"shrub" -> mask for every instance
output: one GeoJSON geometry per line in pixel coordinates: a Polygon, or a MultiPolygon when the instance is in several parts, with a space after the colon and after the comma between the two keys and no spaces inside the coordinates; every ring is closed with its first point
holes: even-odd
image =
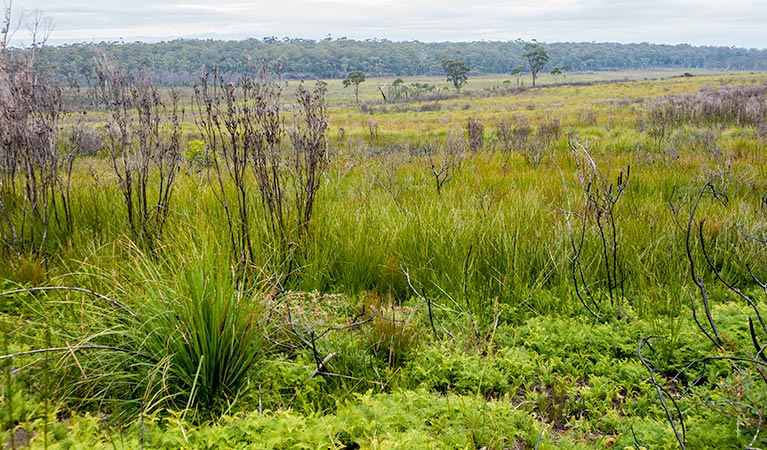
{"type": "Polygon", "coordinates": [[[380,308],[370,326],[365,329],[365,339],[373,355],[385,363],[391,369],[400,367],[409,357],[411,353],[418,346],[418,329],[413,322],[414,311],[406,308],[390,305],[386,307],[380,308]]]}
{"type": "Polygon", "coordinates": [[[78,126],[67,131],[64,136],[69,142],[72,147],[72,151],[78,155],[87,156],[95,156],[104,148],[104,144],[103,140],[98,132],[91,128],[83,126],[78,126]]]}
{"type": "Polygon", "coordinates": [[[210,150],[206,142],[198,139],[188,141],[187,148],[184,153],[184,157],[186,161],[190,166],[199,168],[208,167],[212,167],[215,163],[216,156],[214,152],[210,150]]]}
{"type": "Polygon", "coordinates": [[[469,147],[472,152],[478,152],[483,148],[484,144],[484,127],[481,121],[482,120],[472,117],[468,119],[467,126],[467,131],[468,141],[469,147]]]}

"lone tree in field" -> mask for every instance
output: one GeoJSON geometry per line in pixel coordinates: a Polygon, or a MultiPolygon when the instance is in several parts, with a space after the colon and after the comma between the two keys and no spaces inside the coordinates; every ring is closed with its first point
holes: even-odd
{"type": "Polygon", "coordinates": [[[566,72],[570,70],[570,67],[567,65],[562,65],[560,66],[556,66],[550,71],[551,75],[561,75],[566,82],[566,72]]]}
{"type": "Polygon", "coordinates": [[[348,87],[353,85],[355,92],[355,99],[358,104],[359,100],[358,95],[359,89],[359,85],[366,80],[365,73],[360,71],[353,71],[348,73],[347,77],[343,81],[344,88],[348,87]]]}
{"type": "Polygon", "coordinates": [[[524,67],[520,65],[517,65],[519,66],[515,66],[511,71],[510,74],[516,77],[516,84],[518,88],[520,84],[520,74],[524,71],[524,67]]]}
{"type": "Polygon", "coordinates": [[[460,93],[460,89],[467,81],[468,76],[467,75],[470,69],[465,63],[453,60],[443,60],[442,64],[446,77],[447,81],[452,82],[458,93],[460,93]]]}
{"type": "Polygon", "coordinates": [[[537,75],[544,66],[545,66],[549,59],[549,57],[544,47],[540,44],[533,42],[529,42],[524,45],[523,50],[523,57],[527,60],[532,77],[533,88],[535,85],[537,75]]]}

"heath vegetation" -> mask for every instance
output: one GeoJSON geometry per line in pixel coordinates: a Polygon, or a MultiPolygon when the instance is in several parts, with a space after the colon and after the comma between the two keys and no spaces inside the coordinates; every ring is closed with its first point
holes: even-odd
{"type": "Polygon", "coordinates": [[[127,71],[101,53],[93,63],[93,83],[80,87],[47,74],[36,64],[38,45],[22,53],[0,48],[0,426],[5,447],[62,448],[763,448],[767,390],[767,254],[767,75],[748,73],[653,77],[642,71],[599,82],[597,75],[549,73],[539,67],[534,89],[497,77],[376,78],[355,74],[355,81],[299,82],[285,79],[280,64],[252,63],[237,76],[212,70],[198,75],[192,88],[157,87],[145,74],[127,71]]]}

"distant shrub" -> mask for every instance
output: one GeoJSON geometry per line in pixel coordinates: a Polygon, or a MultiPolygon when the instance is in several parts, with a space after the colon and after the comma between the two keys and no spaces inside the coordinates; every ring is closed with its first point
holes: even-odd
{"type": "Polygon", "coordinates": [[[539,139],[544,147],[550,147],[554,141],[559,140],[561,133],[561,121],[558,119],[552,119],[547,121],[540,124],[537,131],[537,135],[539,139]]]}
{"type": "Polygon", "coordinates": [[[699,155],[707,155],[713,158],[718,159],[724,157],[724,151],[718,143],[720,132],[709,129],[700,130],[690,129],[676,131],[672,138],[674,146],[680,148],[686,148],[694,152],[699,155]]]}
{"type": "Polygon", "coordinates": [[[442,109],[440,104],[435,102],[436,103],[426,103],[420,106],[419,109],[420,112],[438,111],[442,109]]]}
{"type": "Polygon", "coordinates": [[[762,85],[754,86],[712,88],[708,87],[691,94],[671,95],[651,100],[646,103],[647,112],[645,121],[650,123],[648,129],[658,129],[658,124],[669,125],[719,125],[723,124],[756,125],[762,121],[767,114],[767,87],[762,85]]]}
{"type": "Polygon", "coordinates": [[[586,126],[592,126],[597,124],[597,114],[593,110],[589,109],[581,109],[578,114],[578,120],[579,124],[586,126]]]}
{"type": "Polygon", "coordinates": [[[755,130],[755,134],[758,139],[765,141],[767,141],[767,121],[763,120],[758,123],[755,130]]]}
{"type": "Polygon", "coordinates": [[[483,148],[484,144],[484,126],[480,120],[474,117],[469,117],[467,124],[467,134],[469,147],[472,152],[478,152],[483,148]]]}
{"type": "Polygon", "coordinates": [[[202,140],[194,139],[196,140],[190,140],[184,153],[184,158],[189,165],[196,167],[210,167],[215,163],[216,159],[215,153],[209,149],[208,145],[202,140]]]}
{"type": "Polygon", "coordinates": [[[96,156],[104,147],[104,143],[100,134],[94,129],[82,126],[73,128],[64,133],[64,140],[68,142],[71,151],[78,155],[85,156],[96,156]]]}

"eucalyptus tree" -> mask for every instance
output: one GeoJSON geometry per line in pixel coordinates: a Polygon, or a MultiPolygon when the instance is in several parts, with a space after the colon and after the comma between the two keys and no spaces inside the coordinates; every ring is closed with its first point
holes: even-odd
{"type": "Polygon", "coordinates": [[[524,67],[520,65],[516,65],[511,71],[510,74],[516,77],[516,84],[518,88],[520,84],[520,74],[524,71],[524,67]]]}
{"type": "Polygon", "coordinates": [[[562,66],[557,66],[553,67],[551,71],[550,70],[551,75],[561,75],[564,81],[565,80],[566,82],[566,72],[570,70],[570,67],[567,65],[560,65],[562,66]]]}
{"type": "Polygon", "coordinates": [[[468,77],[469,67],[464,63],[459,61],[446,59],[441,62],[446,76],[447,81],[452,82],[457,92],[460,92],[461,87],[467,82],[468,77]]]}
{"type": "Polygon", "coordinates": [[[535,86],[537,75],[549,61],[549,57],[543,45],[533,42],[529,42],[524,45],[523,50],[523,56],[527,61],[532,77],[532,84],[535,86]]]}
{"type": "Polygon", "coordinates": [[[346,78],[343,81],[344,88],[351,86],[354,86],[355,94],[355,100],[358,104],[359,100],[358,96],[359,88],[360,84],[365,81],[366,77],[364,72],[358,71],[353,71],[348,73],[346,78]]]}

